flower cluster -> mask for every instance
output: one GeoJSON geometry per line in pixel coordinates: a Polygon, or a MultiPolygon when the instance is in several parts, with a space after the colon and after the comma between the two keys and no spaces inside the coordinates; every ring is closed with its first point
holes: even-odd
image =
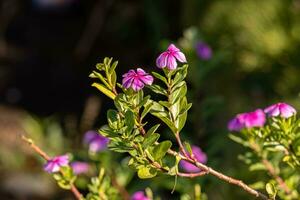
{"type": "MultiPolygon", "coordinates": [[[[137,70],[130,70],[122,76],[123,78],[122,83],[123,87],[127,89],[131,88],[135,91],[138,91],[142,89],[145,85],[152,85],[153,81],[153,77],[142,69],[141,68],[137,68],[137,70]]],[[[187,62],[185,56],[174,44],[170,44],[166,51],[160,54],[156,61],[156,64],[158,68],[163,68],[167,67],[169,70],[173,70],[177,68],[177,61],[183,63],[187,62]]]]}
{"type": "Polygon", "coordinates": [[[243,113],[237,114],[236,117],[231,120],[228,124],[228,129],[231,131],[239,131],[242,129],[246,128],[259,127],[263,127],[266,121],[266,115],[270,117],[275,117],[279,116],[283,118],[288,118],[296,114],[296,110],[291,106],[285,103],[277,103],[270,106],[263,110],[262,109],[258,109],[253,112],[243,113]]]}

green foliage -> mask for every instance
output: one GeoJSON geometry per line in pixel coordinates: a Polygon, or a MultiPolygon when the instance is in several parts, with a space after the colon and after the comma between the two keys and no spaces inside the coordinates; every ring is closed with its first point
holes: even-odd
{"type": "Polygon", "coordinates": [[[110,177],[105,174],[105,171],[102,167],[99,172],[99,173],[98,177],[93,177],[91,178],[91,182],[88,186],[89,192],[86,197],[87,200],[120,200],[122,199],[118,193],[117,189],[113,187],[111,182],[110,177]]]}
{"type": "Polygon", "coordinates": [[[265,183],[267,192],[272,200],[277,196],[283,199],[300,199],[300,193],[299,187],[300,173],[299,174],[300,167],[300,155],[298,139],[299,137],[299,119],[295,116],[292,117],[288,118],[275,117],[268,119],[268,123],[262,128],[254,128],[242,130],[240,135],[232,134],[229,137],[236,142],[241,144],[251,150],[240,157],[243,160],[249,165],[249,171],[263,171],[268,173],[270,176],[253,184],[258,188],[261,188],[265,183]]]}
{"type": "Polygon", "coordinates": [[[75,182],[76,178],[76,177],[73,173],[73,171],[71,167],[67,166],[60,168],[60,172],[58,173],[53,174],[53,177],[56,181],[60,188],[61,187],[63,189],[69,190],[71,189],[71,185],[75,182]]]}
{"type": "Polygon", "coordinates": [[[191,106],[186,97],[187,89],[186,83],[184,80],[187,74],[187,64],[172,71],[165,70],[163,75],[154,72],[153,75],[164,84],[165,87],[155,84],[148,86],[152,92],[163,96],[164,100],[158,101],[152,100],[150,95],[144,96],[143,89],[136,92],[131,89],[126,89],[119,85],[123,93],[118,93],[115,89],[116,82],[110,81],[115,73],[116,63],[112,64],[112,59],[105,58],[103,63],[97,64],[97,69],[104,72],[106,76],[104,77],[95,72],[92,73],[91,77],[99,79],[103,84],[106,90],[100,89],[99,90],[113,99],[116,109],[108,109],[107,116],[108,125],[103,126],[99,131],[99,133],[110,139],[109,149],[116,152],[127,153],[131,156],[128,165],[137,171],[138,176],[143,179],[147,178],[151,178],[155,176],[160,172],[168,172],[165,174],[174,175],[178,172],[178,166],[179,160],[172,166],[167,166],[164,161],[168,150],[172,147],[172,142],[167,140],[163,141],[159,141],[160,135],[157,131],[160,124],[157,124],[145,131],[145,124],[143,120],[148,114],[152,114],[164,122],[171,130],[175,134],[180,132],[184,126],[187,117],[187,113],[191,106]],[[168,170],[176,169],[175,173],[168,170]]]}

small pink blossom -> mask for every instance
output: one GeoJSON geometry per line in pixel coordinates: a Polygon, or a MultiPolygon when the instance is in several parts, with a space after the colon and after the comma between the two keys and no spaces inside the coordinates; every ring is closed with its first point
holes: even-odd
{"type": "Polygon", "coordinates": [[[156,61],[156,64],[158,68],[162,68],[167,67],[169,70],[173,70],[177,68],[177,60],[182,63],[188,62],[186,60],[186,59],[185,55],[173,44],[170,44],[166,51],[160,54],[156,61]]]}
{"type": "Polygon", "coordinates": [[[126,89],[131,88],[135,91],[137,91],[141,90],[144,86],[145,85],[151,85],[153,82],[153,77],[140,68],[139,67],[136,71],[134,70],[130,70],[121,77],[123,77],[122,84],[126,89]]]}
{"type": "Polygon", "coordinates": [[[49,173],[54,173],[59,171],[60,169],[60,167],[64,166],[68,166],[69,162],[69,158],[68,155],[60,155],[62,156],[57,156],[47,161],[47,162],[44,166],[44,170],[48,172],[49,173]]]}
{"type": "Polygon", "coordinates": [[[135,192],[131,197],[131,200],[148,200],[150,199],[146,196],[145,195],[143,191],[139,191],[135,192]]]}
{"type": "Polygon", "coordinates": [[[93,130],[89,130],[91,131],[87,131],[84,136],[84,143],[88,145],[89,147],[89,151],[92,153],[96,153],[105,149],[106,149],[109,142],[109,139],[101,135],[97,132],[93,130]]]}
{"type": "Polygon", "coordinates": [[[75,161],[70,164],[70,165],[73,170],[74,174],[78,175],[79,174],[83,174],[88,172],[90,168],[90,165],[88,163],[79,161],[75,161]]]}
{"type": "Polygon", "coordinates": [[[228,123],[228,129],[231,131],[239,131],[244,128],[260,127],[264,126],[264,125],[266,121],[266,117],[262,109],[258,109],[253,112],[239,114],[228,123]]]}
{"type": "MultiPolygon", "coordinates": [[[[206,163],[207,161],[207,157],[205,153],[201,150],[202,149],[196,146],[192,146],[192,151],[197,161],[201,163],[206,163]]],[[[181,160],[180,162],[180,166],[187,172],[197,172],[202,171],[199,168],[192,164],[184,160],[181,160]]]]}
{"type": "Polygon", "coordinates": [[[296,110],[291,106],[289,104],[283,103],[277,103],[270,106],[263,110],[269,116],[273,117],[280,116],[284,118],[288,118],[296,114],[296,110]]]}

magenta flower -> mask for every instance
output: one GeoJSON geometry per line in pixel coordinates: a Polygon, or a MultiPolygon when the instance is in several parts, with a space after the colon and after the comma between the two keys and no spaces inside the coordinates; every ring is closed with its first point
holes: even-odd
{"type": "Polygon", "coordinates": [[[280,116],[284,118],[288,118],[295,114],[296,114],[296,110],[291,106],[289,104],[283,103],[277,103],[270,106],[263,110],[269,116],[273,117],[280,116]]]}
{"type": "MultiPolygon", "coordinates": [[[[206,163],[207,161],[207,157],[205,153],[201,150],[202,149],[196,146],[192,146],[192,151],[197,161],[201,163],[206,163]]],[[[181,160],[180,163],[181,168],[182,168],[187,172],[197,172],[202,171],[199,168],[192,164],[184,160],[181,160]]]]}
{"type": "Polygon", "coordinates": [[[186,60],[186,59],[185,55],[173,44],[170,44],[166,51],[160,54],[156,61],[156,63],[157,67],[162,68],[166,67],[170,70],[172,70],[176,69],[177,65],[176,59],[177,60],[182,63],[188,62],[186,60]]]}
{"type": "Polygon", "coordinates": [[[73,170],[74,174],[78,175],[79,174],[83,174],[88,172],[90,168],[90,165],[88,163],[79,161],[75,161],[70,164],[70,165],[73,170]]]}
{"type": "Polygon", "coordinates": [[[151,85],[153,82],[153,77],[140,68],[139,67],[136,71],[136,73],[134,70],[130,70],[121,77],[123,77],[122,84],[126,89],[131,88],[135,91],[138,91],[140,90],[144,87],[145,83],[147,85],[151,85]]]}
{"type": "Polygon", "coordinates": [[[201,58],[203,60],[207,60],[211,59],[212,55],[212,50],[209,45],[203,42],[198,42],[196,45],[196,52],[199,58],[201,58]]]}
{"type": "Polygon", "coordinates": [[[146,196],[145,195],[143,191],[139,191],[135,192],[131,197],[131,200],[148,200],[150,199],[146,196]]]}
{"type": "Polygon", "coordinates": [[[89,147],[89,151],[93,153],[96,153],[103,150],[107,148],[107,145],[109,141],[109,139],[101,135],[95,131],[91,130],[85,133],[84,139],[84,143],[88,145],[89,147]]]}
{"type": "Polygon", "coordinates": [[[69,162],[69,158],[68,155],[60,155],[62,156],[57,156],[47,161],[47,162],[44,166],[44,170],[48,172],[49,173],[54,173],[59,171],[60,169],[60,167],[64,166],[68,166],[69,162]]]}
{"type": "Polygon", "coordinates": [[[260,127],[264,126],[264,125],[266,121],[266,117],[262,109],[258,109],[253,112],[239,114],[228,123],[228,129],[231,131],[239,131],[244,128],[260,127]]]}

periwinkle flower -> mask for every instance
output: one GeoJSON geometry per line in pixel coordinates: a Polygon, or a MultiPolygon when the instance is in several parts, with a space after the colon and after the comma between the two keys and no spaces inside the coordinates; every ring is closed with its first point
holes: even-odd
{"type": "MultiPolygon", "coordinates": [[[[191,148],[196,160],[201,163],[206,163],[207,161],[207,157],[205,153],[201,150],[202,149],[196,146],[192,146],[191,148]]],[[[182,168],[187,172],[197,172],[202,171],[199,168],[192,164],[184,160],[181,160],[180,163],[181,168],[182,168]]]]}
{"type": "Polygon", "coordinates": [[[295,108],[294,108],[288,104],[280,102],[281,103],[277,103],[270,106],[263,110],[269,116],[273,117],[280,116],[284,118],[288,118],[296,114],[296,112],[295,108]]]}
{"type": "Polygon", "coordinates": [[[207,44],[203,42],[198,42],[196,45],[196,52],[199,58],[201,58],[203,60],[207,60],[211,59],[212,55],[212,51],[211,47],[207,44]]]}
{"type": "Polygon", "coordinates": [[[68,155],[60,155],[62,156],[58,156],[51,158],[53,159],[48,160],[47,162],[44,166],[44,170],[48,172],[49,173],[54,173],[59,171],[60,169],[60,167],[67,166],[68,166],[69,162],[69,158],[68,155]]]}
{"type": "Polygon", "coordinates": [[[244,113],[239,114],[228,123],[228,129],[231,131],[239,131],[244,128],[260,127],[264,126],[265,122],[266,122],[266,118],[265,114],[262,109],[258,109],[252,112],[244,113]]]}
{"type": "Polygon", "coordinates": [[[88,145],[89,147],[89,151],[93,153],[96,153],[103,150],[107,148],[107,145],[109,141],[109,139],[97,133],[96,131],[90,130],[85,133],[84,139],[84,143],[88,145]]]}
{"type": "Polygon", "coordinates": [[[144,86],[145,85],[151,85],[153,82],[153,77],[140,68],[139,67],[136,71],[134,70],[130,70],[121,77],[123,77],[122,84],[126,89],[131,88],[135,91],[137,91],[141,90],[144,86]]]}
{"type": "Polygon", "coordinates": [[[79,174],[83,174],[88,172],[90,168],[90,165],[88,163],[79,161],[75,161],[70,164],[70,165],[73,170],[74,174],[79,175],[79,174]]]}
{"type": "Polygon", "coordinates": [[[187,63],[185,55],[173,44],[170,44],[166,51],[160,54],[156,61],[156,64],[158,68],[163,68],[167,67],[169,70],[173,70],[177,68],[177,60],[182,63],[187,63]]]}
{"type": "Polygon", "coordinates": [[[131,197],[131,200],[148,200],[150,199],[146,196],[145,195],[143,191],[139,191],[135,192],[131,197]]]}

